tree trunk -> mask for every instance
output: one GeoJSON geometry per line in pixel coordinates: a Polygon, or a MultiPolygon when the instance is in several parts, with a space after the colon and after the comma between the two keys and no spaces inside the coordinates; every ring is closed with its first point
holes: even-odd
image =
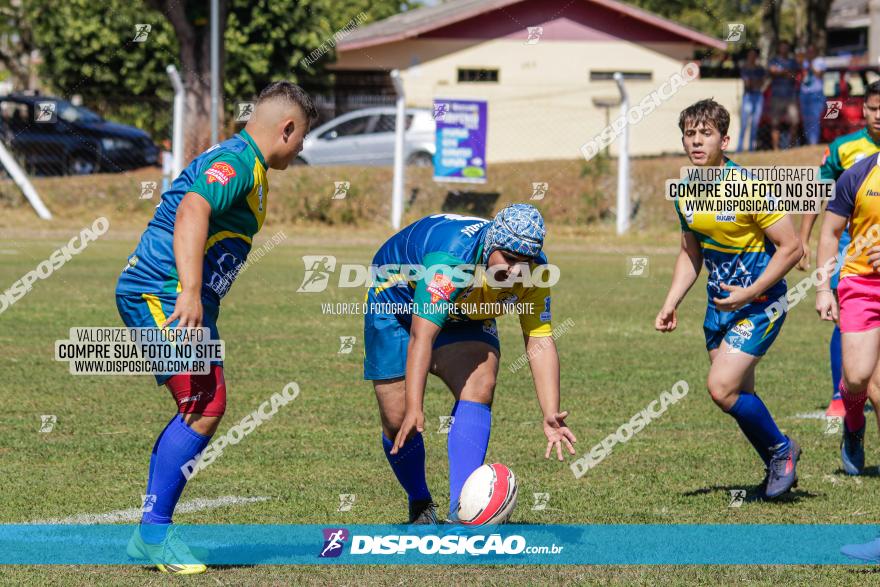
{"type": "MultiPolygon", "coordinates": [[[[185,147],[184,154],[187,160],[193,158],[210,146],[210,82],[211,78],[210,55],[210,23],[194,24],[187,14],[187,7],[196,10],[204,6],[199,0],[151,0],[151,4],[163,13],[174,28],[180,47],[180,63],[181,75],[186,91],[185,147]]],[[[220,98],[218,106],[219,127],[222,128],[223,111],[222,84],[225,56],[223,38],[227,17],[226,0],[218,0],[219,7],[220,51],[220,98]]]]}
{"type": "Polygon", "coordinates": [[[827,49],[827,31],[826,24],[830,9],[833,0],[805,0],[806,6],[806,33],[805,44],[815,46],[818,55],[824,55],[827,49]]]}
{"type": "Polygon", "coordinates": [[[760,39],[758,44],[761,56],[765,62],[771,58],[775,54],[778,43],[779,37],[780,2],[769,1],[764,3],[762,10],[761,29],[760,39]]]}

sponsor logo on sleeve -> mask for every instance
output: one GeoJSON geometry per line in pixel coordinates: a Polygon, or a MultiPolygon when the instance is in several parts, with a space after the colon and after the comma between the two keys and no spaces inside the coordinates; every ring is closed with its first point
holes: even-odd
{"type": "Polygon", "coordinates": [[[552,297],[548,296],[544,298],[544,311],[540,315],[540,320],[543,322],[551,322],[551,312],[550,308],[551,304],[551,298],[552,297]]]}
{"type": "Polygon", "coordinates": [[[231,178],[235,176],[236,173],[233,167],[227,163],[223,162],[217,162],[205,171],[205,174],[208,178],[206,183],[220,182],[223,186],[227,185],[231,178]]]}
{"type": "Polygon", "coordinates": [[[435,273],[431,282],[427,285],[427,290],[431,295],[431,302],[436,303],[441,299],[449,301],[454,288],[449,277],[440,273],[435,273]]]}

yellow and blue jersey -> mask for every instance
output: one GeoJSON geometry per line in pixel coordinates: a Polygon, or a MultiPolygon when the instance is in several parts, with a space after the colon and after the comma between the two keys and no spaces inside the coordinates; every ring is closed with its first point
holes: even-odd
{"type": "Polygon", "coordinates": [[[206,303],[219,304],[248,256],[254,235],[259,231],[265,218],[268,198],[267,165],[256,144],[245,130],[228,140],[212,147],[194,159],[181,173],[163,195],[154,215],[118,281],[116,293],[120,295],[176,295],[181,289],[173,249],[173,237],[177,210],[186,193],[192,192],[201,196],[210,204],[211,210],[203,266],[202,298],[206,303]]]}
{"type": "Polygon", "coordinates": [[[836,180],[848,169],[863,159],[880,151],[880,143],[875,142],[865,127],[858,131],[836,138],[826,149],[820,169],[820,175],[822,179],[832,179],[836,180]]]}
{"type": "MultiPolygon", "coordinates": [[[[849,219],[849,231],[854,241],[862,237],[869,240],[872,225],[880,224],[880,168],[878,168],[878,152],[863,159],[845,171],[837,181],[834,199],[828,204],[827,211],[849,219]]],[[[840,271],[841,278],[851,275],[877,275],[868,260],[868,247],[864,247],[859,256],[847,257],[844,265],[840,271]]]]}
{"type": "MultiPolygon", "coordinates": [[[[782,218],[784,213],[714,213],[700,212],[684,214],[681,210],[680,201],[675,201],[675,207],[682,231],[692,233],[699,243],[708,275],[707,290],[709,307],[714,308],[713,298],[725,298],[730,294],[721,288],[721,284],[748,288],[763,273],[775,251],[773,243],[765,237],[764,231],[782,218]]],[[[784,278],[772,286],[753,302],[759,303],[785,295],[787,288],[784,278]]],[[[728,159],[725,166],[730,167],[737,165],[728,159]]]]}

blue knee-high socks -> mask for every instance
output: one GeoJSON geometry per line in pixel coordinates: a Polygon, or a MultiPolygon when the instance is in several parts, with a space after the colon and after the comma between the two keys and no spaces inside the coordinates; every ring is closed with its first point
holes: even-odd
{"type": "Polygon", "coordinates": [[[168,424],[157,439],[152,452],[146,494],[155,498],[151,511],[143,513],[141,521],[141,533],[145,541],[157,543],[163,539],[168,525],[172,523],[172,516],[187,481],[181,470],[182,466],[202,452],[209,442],[211,437],[197,433],[185,423],[181,415],[177,414],[168,424]]]}
{"type": "Polygon", "coordinates": [[[491,409],[489,405],[463,400],[459,400],[454,406],[452,412],[453,421],[449,433],[447,443],[450,495],[449,514],[452,518],[456,512],[462,487],[471,473],[483,464],[488,446],[491,428],[491,409]]]}
{"type": "Polygon", "coordinates": [[[425,463],[425,449],[422,434],[418,433],[407,441],[401,448],[395,456],[390,453],[394,443],[386,437],[383,432],[382,437],[383,448],[387,459],[397,479],[406,492],[410,502],[428,500],[432,499],[426,482],[425,463]]]}
{"type": "Polygon", "coordinates": [[[786,448],[788,444],[788,439],[779,429],[763,401],[755,394],[741,391],[737,400],[728,412],[737,422],[746,437],[761,457],[766,466],[775,451],[786,448]]]}

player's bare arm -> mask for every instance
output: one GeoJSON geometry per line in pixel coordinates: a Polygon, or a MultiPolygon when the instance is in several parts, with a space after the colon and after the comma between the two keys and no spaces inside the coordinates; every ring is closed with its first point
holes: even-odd
{"type": "Polygon", "coordinates": [[[799,233],[803,248],[803,253],[802,257],[798,262],[796,266],[798,270],[806,270],[810,268],[811,264],[811,257],[810,240],[813,227],[819,215],[817,214],[803,214],[801,221],[799,233]]]}
{"type": "Polygon", "coordinates": [[[174,311],[164,323],[163,328],[179,318],[179,327],[201,327],[203,312],[201,295],[204,254],[211,208],[207,200],[198,194],[190,192],[185,195],[179,206],[175,222],[173,249],[181,287],[174,311]]]}
{"type": "Polygon", "coordinates": [[[420,316],[414,316],[407,351],[407,359],[405,381],[405,412],[404,419],[399,429],[391,454],[396,454],[399,450],[414,433],[424,431],[424,418],[423,407],[424,393],[431,360],[433,344],[440,331],[440,327],[432,322],[420,316]]]}
{"type": "Polygon", "coordinates": [[[769,288],[784,278],[803,256],[803,249],[800,239],[795,230],[793,222],[789,216],[785,216],[763,231],[776,248],[767,266],[758,279],[749,286],[745,288],[722,283],[720,287],[731,294],[725,298],[714,298],[713,301],[719,311],[734,311],[750,303],[769,288]]]}
{"type": "MultiPolygon", "coordinates": [[[[820,231],[820,241],[817,256],[817,266],[826,267],[835,262],[841,236],[849,219],[832,212],[824,215],[820,231]]],[[[816,310],[821,320],[838,322],[839,314],[838,303],[830,287],[830,275],[825,272],[818,272],[819,283],[816,288],[816,310]]]]}
{"type": "Polygon", "coordinates": [[[671,286],[662,307],[655,320],[655,329],[662,332],[672,332],[677,326],[677,314],[676,309],[698,278],[703,262],[702,255],[697,238],[690,232],[682,232],[680,251],[675,264],[671,286]]]}
{"type": "Polygon", "coordinates": [[[565,424],[565,419],[568,415],[567,411],[560,412],[560,366],[557,349],[553,337],[531,337],[524,333],[524,341],[535,386],[537,398],[542,411],[542,423],[547,442],[544,459],[549,459],[551,454],[555,449],[558,460],[563,461],[563,445],[571,455],[577,454],[572,444],[577,441],[574,435],[565,424]]]}

